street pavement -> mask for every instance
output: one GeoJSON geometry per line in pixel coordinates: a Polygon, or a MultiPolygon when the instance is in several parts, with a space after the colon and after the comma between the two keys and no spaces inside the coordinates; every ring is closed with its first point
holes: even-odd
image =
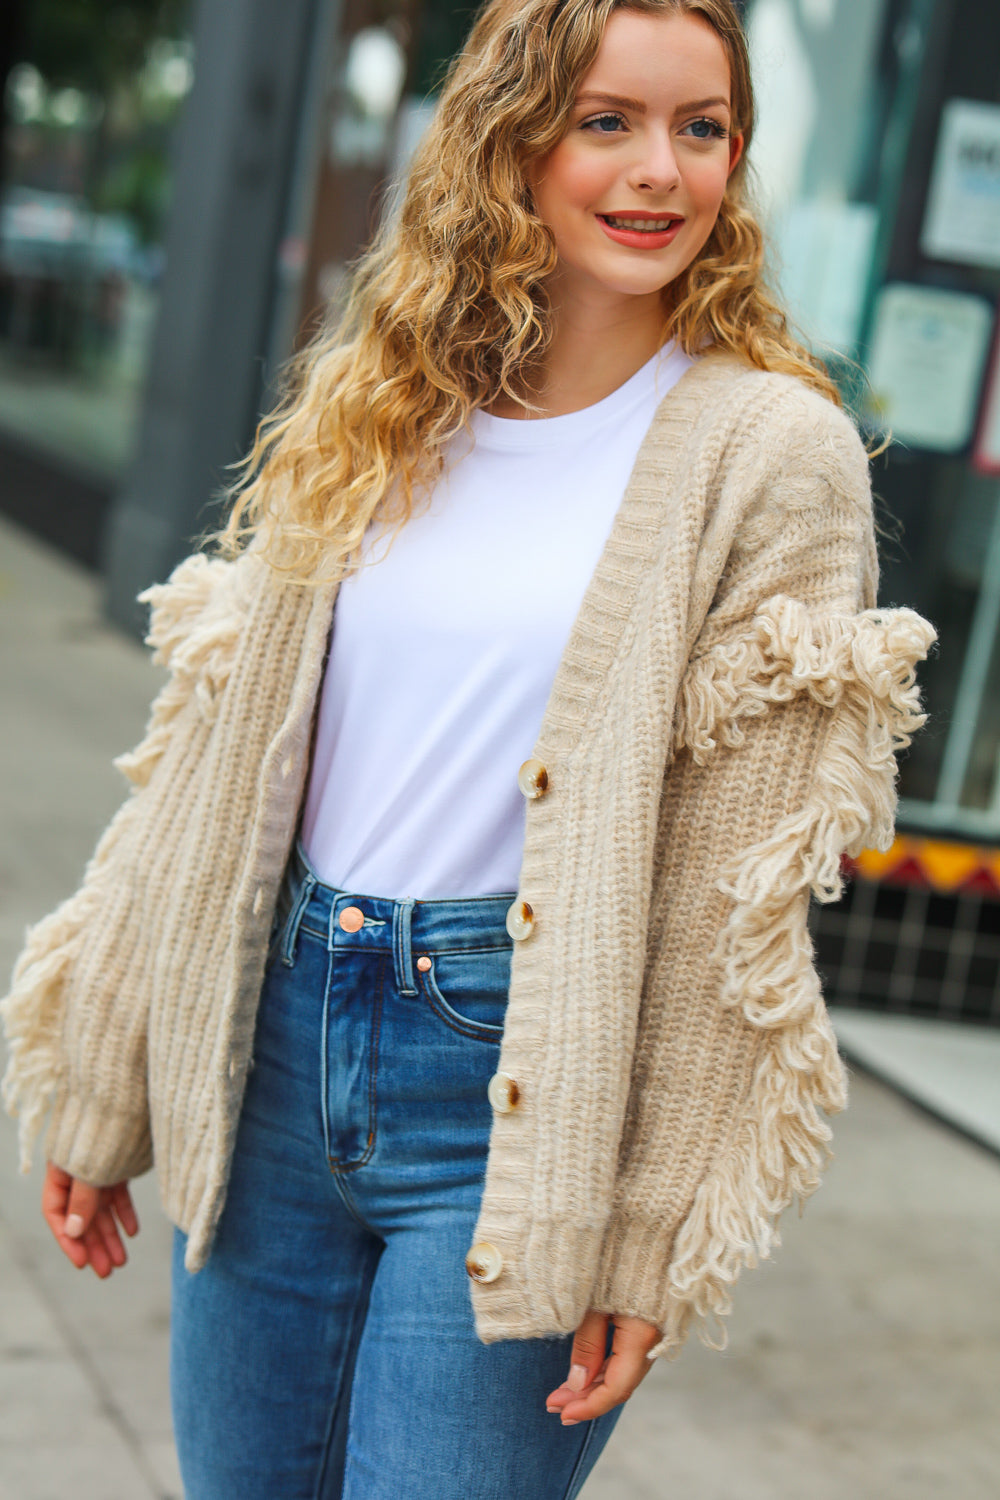
{"type": "MultiPolygon", "coordinates": [[[[836,1125],[837,1161],[802,1219],[786,1215],[785,1246],[768,1266],[744,1275],[724,1355],[691,1345],[677,1363],[658,1362],[631,1402],[584,1496],[597,1500],[997,1500],[1000,1483],[1000,1161],[864,1074],[854,1074],[852,1108],[836,1125]]],[[[170,1235],[150,1177],[136,1185],[142,1230],[127,1267],[104,1284],[69,1267],[51,1241],[37,1211],[39,1175],[18,1175],[13,1125],[0,1120],[0,1500],[181,1500],[171,1437],[167,1377],[170,1235]]],[[[72,890],[98,833],[124,793],[109,758],[138,740],[158,678],[141,649],[102,622],[94,578],[0,520],[0,971],[6,977],[26,927],[72,890]]]]}

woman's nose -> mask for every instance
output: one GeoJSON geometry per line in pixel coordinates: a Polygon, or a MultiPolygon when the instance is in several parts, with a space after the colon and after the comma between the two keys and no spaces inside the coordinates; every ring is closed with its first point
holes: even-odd
{"type": "Polygon", "coordinates": [[[651,132],[639,138],[639,147],[629,173],[629,185],[636,189],[664,191],[676,186],[680,180],[680,173],[672,141],[668,132],[651,132]]]}

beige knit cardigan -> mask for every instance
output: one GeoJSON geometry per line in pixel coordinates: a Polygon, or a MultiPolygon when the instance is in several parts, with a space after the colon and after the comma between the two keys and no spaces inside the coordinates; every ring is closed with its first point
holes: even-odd
{"type": "MultiPolygon", "coordinates": [[[[530,1337],[572,1331],[588,1307],[638,1315],[662,1329],[661,1354],[725,1311],[740,1267],[770,1252],[780,1211],[817,1187],[830,1132],[820,1115],[843,1107],[846,1082],[815,974],[805,920],[810,892],[825,902],[839,894],[841,853],[886,846],[893,832],[895,753],[922,722],[913,671],[935,633],[910,609],[875,610],[876,563],[866,456],[847,418],[800,383],[712,355],[696,363],[658,408],[559,667],[534,753],[548,769],[548,792],[528,805],[520,895],[535,911],[535,930],[515,947],[500,1068],[518,1082],[518,1108],[495,1116],[477,1238],[501,1250],[502,1274],[471,1289],[480,1338],[530,1337]]],[[[221,1211],[252,1041],[268,933],[307,775],[311,727],[331,624],[334,591],[283,584],[250,552],[234,563],[196,555],[151,591],[151,643],[171,671],[141,746],[118,763],[135,786],[90,860],[81,889],[30,932],[3,1011],[10,1048],[4,1097],[20,1115],[24,1156],[49,1110],[48,1156],[90,1183],[110,1183],[157,1166],[165,1212],[189,1234],[188,1268],[204,1265],[221,1211]]]]}

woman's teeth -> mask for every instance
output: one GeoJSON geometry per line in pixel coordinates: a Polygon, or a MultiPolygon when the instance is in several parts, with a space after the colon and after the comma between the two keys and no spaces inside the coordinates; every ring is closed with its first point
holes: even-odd
{"type": "Polygon", "coordinates": [[[605,222],[614,227],[627,230],[663,231],[671,227],[678,222],[675,218],[659,219],[645,219],[621,218],[609,215],[604,215],[605,222]]]}

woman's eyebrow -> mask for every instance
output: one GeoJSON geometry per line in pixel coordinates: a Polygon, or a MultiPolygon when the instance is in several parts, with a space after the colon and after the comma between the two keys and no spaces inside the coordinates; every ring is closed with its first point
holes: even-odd
{"type": "Polygon", "coordinates": [[[730,99],[726,96],[716,96],[698,100],[685,102],[675,107],[675,114],[681,114],[720,106],[730,109],[730,99]]]}
{"type": "Polygon", "coordinates": [[[579,94],[574,102],[578,105],[585,104],[597,104],[626,109],[636,113],[645,113],[646,107],[643,102],[632,98],[610,94],[590,91],[579,94]]]}
{"type": "MultiPolygon", "coordinates": [[[[593,91],[586,91],[577,95],[575,102],[577,106],[594,104],[624,109],[639,114],[645,114],[647,107],[643,101],[625,96],[593,91]]],[[[730,108],[730,99],[725,96],[714,96],[708,98],[680,103],[674,108],[674,114],[679,115],[719,106],[730,108]]]]}

